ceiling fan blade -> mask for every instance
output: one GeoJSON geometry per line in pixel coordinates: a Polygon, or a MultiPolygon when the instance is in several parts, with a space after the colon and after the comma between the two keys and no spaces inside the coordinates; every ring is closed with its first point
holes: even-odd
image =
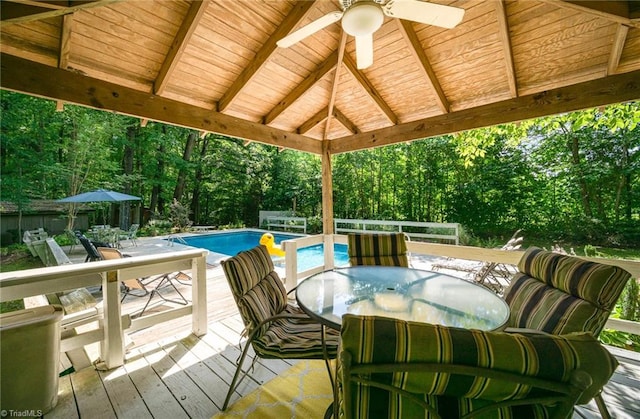
{"type": "Polygon", "coordinates": [[[287,48],[318,31],[341,19],[343,12],[339,11],[335,11],[325,15],[314,21],[289,34],[277,42],[278,47],[287,48]]]}
{"type": "Polygon", "coordinates": [[[391,0],[382,7],[384,13],[388,16],[445,28],[453,28],[461,22],[465,12],[465,9],[450,6],[435,4],[418,0],[391,0]]]}
{"type": "Polygon", "coordinates": [[[373,35],[371,34],[369,35],[364,35],[355,37],[356,47],[357,69],[364,69],[368,67],[373,64],[373,35]]]}

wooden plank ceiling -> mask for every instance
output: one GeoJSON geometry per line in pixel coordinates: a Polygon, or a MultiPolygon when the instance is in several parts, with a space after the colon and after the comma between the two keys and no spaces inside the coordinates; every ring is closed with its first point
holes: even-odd
{"type": "Polygon", "coordinates": [[[365,70],[357,70],[354,39],[344,34],[339,21],[289,48],[278,48],[275,42],[292,31],[342,6],[340,1],[228,0],[182,1],[123,0],[67,1],[3,0],[1,10],[2,88],[127,114],[141,118],[141,123],[154,120],[320,154],[323,149],[336,153],[406,141],[490,125],[640,98],[640,1],[480,0],[432,1],[465,9],[464,21],[451,30],[387,17],[374,36],[374,64],[365,70]]]}

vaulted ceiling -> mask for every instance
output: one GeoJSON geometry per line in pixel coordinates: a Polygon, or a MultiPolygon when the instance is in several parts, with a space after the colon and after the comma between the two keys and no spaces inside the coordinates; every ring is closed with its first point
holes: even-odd
{"type": "Polygon", "coordinates": [[[294,30],[344,5],[340,1],[226,0],[185,1],[157,0],[38,1],[34,0],[3,0],[1,8],[1,88],[54,99],[61,105],[74,103],[140,117],[142,125],[153,120],[314,153],[338,153],[640,98],[640,1],[480,0],[432,1],[465,9],[463,21],[452,30],[388,17],[374,36],[374,63],[364,70],[357,70],[354,39],[344,33],[339,21],[288,48],[277,47],[276,42],[294,30]]]}

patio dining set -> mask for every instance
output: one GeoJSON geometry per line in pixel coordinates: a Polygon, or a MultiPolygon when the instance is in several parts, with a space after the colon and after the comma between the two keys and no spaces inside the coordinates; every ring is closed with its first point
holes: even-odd
{"type": "Polygon", "coordinates": [[[238,385],[251,370],[242,366],[251,348],[257,358],[304,359],[324,359],[334,392],[334,401],[327,408],[325,417],[423,417],[426,411],[435,417],[478,417],[488,413],[491,417],[571,417],[574,407],[594,400],[603,418],[611,417],[600,393],[618,366],[617,361],[597,339],[631,274],[624,269],[532,247],[526,250],[503,297],[487,286],[431,270],[415,269],[409,265],[405,236],[401,233],[351,233],[348,237],[348,250],[351,266],[323,271],[304,279],[294,290],[297,304],[292,303],[264,245],[243,251],[221,263],[243,320],[247,338],[222,410],[226,410],[238,385]]]}
{"type": "Polygon", "coordinates": [[[93,225],[88,231],[84,233],[91,240],[101,243],[105,243],[112,247],[119,248],[123,248],[123,242],[128,241],[130,245],[137,246],[137,232],[139,228],[139,224],[132,224],[128,230],[123,230],[117,227],[112,227],[108,225],[93,225]]]}

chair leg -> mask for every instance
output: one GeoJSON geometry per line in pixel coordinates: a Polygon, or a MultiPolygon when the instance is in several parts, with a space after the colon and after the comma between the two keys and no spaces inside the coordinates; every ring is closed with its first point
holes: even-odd
{"type": "Polygon", "coordinates": [[[611,415],[609,413],[601,393],[597,394],[594,398],[602,419],[611,419],[611,415]]]}
{"type": "Polygon", "coordinates": [[[156,290],[152,290],[150,293],[150,295],[145,305],[138,315],[137,313],[136,316],[137,317],[141,317],[153,298],[154,294],[159,294],[156,290]]]}
{"type": "Polygon", "coordinates": [[[228,406],[231,396],[239,384],[244,379],[248,372],[244,372],[243,376],[238,380],[239,375],[242,371],[242,365],[250,347],[250,343],[251,342],[247,341],[240,357],[237,362],[238,364],[237,368],[231,383],[223,405],[221,410],[225,411],[228,406]]]}
{"type": "Polygon", "coordinates": [[[188,301],[180,292],[175,285],[171,280],[167,274],[159,283],[157,287],[156,286],[157,293],[164,301],[176,303],[176,304],[187,305],[188,301]],[[159,289],[162,288],[164,282],[168,283],[163,287],[168,287],[169,286],[173,288],[176,293],[180,296],[181,301],[165,298],[159,291],[159,289]]]}

